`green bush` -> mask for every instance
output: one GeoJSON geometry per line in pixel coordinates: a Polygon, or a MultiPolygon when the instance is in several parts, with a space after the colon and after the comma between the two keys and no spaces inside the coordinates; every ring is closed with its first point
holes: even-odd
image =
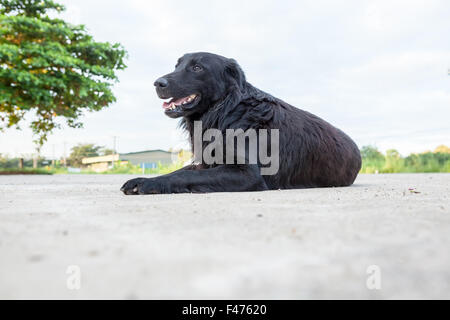
{"type": "Polygon", "coordinates": [[[402,157],[396,149],[386,150],[386,155],[384,155],[372,146],[365,146],[361,149],[362,163],[361,173],[406,173],[410,172],[414,173],[425,172],[450,172],[450,153],[442,152],[429,152],[418,154],[411,154],[406,157],[402,157]]]}
{"type": "Polygon", "coordinates": [[[0,168],[0,175],[11,174],[15,174],[13,175],[20,174],[52,174],[54,173],[50,170],[45,168],[32,169],[34,168],[26,168],[22,169],[14,168],[7,168],[9,169],[4,168],[0,168]]]}

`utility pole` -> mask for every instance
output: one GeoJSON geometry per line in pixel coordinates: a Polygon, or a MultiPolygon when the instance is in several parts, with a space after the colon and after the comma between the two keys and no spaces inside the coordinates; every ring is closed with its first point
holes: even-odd
{"type": "Polygon", "coordinates": [[[113,158],[112,163],[113,169],[115,164],[114,161],[114,157],[115,157],[117,153],[116,144],[117,140],[117,136],[113,136],[113,158]]]}
{"type": "Polygon", "coordinates": [[[52,144],[52,160],[51,164],[52,162],[52,167],[54,168],[56,163],[55,154],[55,144],[52,144]]]}
{"type": "Polygon", "coordinates": [[[66,154],[66,141],[64,141],[64,146],[63,161],[64,167],[67,167],[66,154]]]}

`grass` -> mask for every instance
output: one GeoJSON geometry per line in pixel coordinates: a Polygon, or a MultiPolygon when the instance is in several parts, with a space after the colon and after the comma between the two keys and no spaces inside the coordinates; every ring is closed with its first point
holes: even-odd
{"type": "Polygon", "coordinates": [[[50,175],[54,173],[50,170],[49,170],[42,168],[33,169],[33,168],[14,169],[10,168],[6,169],[4,168],[0,168],[0,175],[30,175],[34,174],[45,175],[50,175]]]}
{"type": "Polygon", "coordinates": [[[179,169],[183,166],[182,163],[173,163],[175,164],[164,165],[160,164],[155,168],[148,168],[144,170],[139,166],[130,164],[116,165],[115,167],[102,172],[98,172],[83,167],[80,172],[70,172],[68,168],[64,167],[59,167],[53,168],[49,166],[37,169],[25,168],[24,170],[12,169],[0,169],[0,174],[166,174],[174,171],[179,169]]]}
{"type": "MultiPolygon", "coordinates": [[[[450,148],[442,145],[437,148],[434,152],[430,151],[418,154],[411,154],[405,157],[401,156],[398,151],[392,149],[383,154],[374,147],[370,146],[365,146],[361,149],[362,163],[361,173],[424,173],[441,172],[450,173],[450,148]]],[[[81,169],[80,174],[134,174],[138,175],[149,174],[166,174],[182,168],[183,160],[176,163],[167,165],[158,164],[157,168],[149,168],[144,170],[139,166],[128,163],[124,164],[116,164],[115,167],[101,173],[87,169],[81,169]]],[[[76,174],[79,172],[69,172],[68,168],[58,166],[54,168],[48,166],[37,169],[27,168],[21,170],[14,168],[0,168],[0,174],[76,174]]]]}
{"type": "MultiPolygon", "coordinates": [[[[450,173],[450,161],[447,161],[443,164],[435,160],[432,160],[425,163],[414,164],[405,164],[405,159],[401,158],[399,159],[391,159],[379,160],[363,159],[360,172],[369,174],[378,173],[424,173],[443,172],[450,173]]],[[[116,166],[116,167],[103,172],[98,172],[87,169],[83,169],[79,172],[69,172],[67,168],[62,167],[54,168],[48,167],[36,169],[26,168],[21,170],[17,169],[0,169],[0,175],[25,174],[133,174],[137,175],[150,174],[165,174],[170,173],[181,168],[183,164],[173,164],[169,165],[160,165],[156,168],[144,170],[138,166],[128,165],[116,166]]]]}
{"type": "Polygon", "coordinates": [[[444,153],[436,153],[426,152],[428,153],[416,154],[412,154],[406,157],[402,157],[397,154],[387,154],[386,156],[369,158],[362,158],[362,164],[361,173],[450,173],[450,154],[444,153]]]}
{"type": "Polygon", "coordinates": [[[368,159],[363,159],[361,173],[450,173],[450,160],[443,164],[441,164],[437,161],[430,161],[426,163],[422,164],[411,165],[405,164],[404,159],[393,160],[387,161],[375,161],[368,159]]]}
{"type": "MultiPolygon", "coordinates": [[[[165,165],[159,163],[156,168],[149,168],[143,169],[139,166],[133,165],[132,164],[120,165],[100,173],[102,174],[166,174],[174,171],[179,169],[184,165],[181,163],[177,163],[165,165]]],[[[81,173],[87,173],[89,172],[83,171],[81,173]]],[[[90,171],[89,173],[98,173],[90,171]]]]}

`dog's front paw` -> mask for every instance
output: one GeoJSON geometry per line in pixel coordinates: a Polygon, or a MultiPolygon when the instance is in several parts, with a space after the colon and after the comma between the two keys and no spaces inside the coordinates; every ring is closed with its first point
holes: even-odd
{"type": "Polygon", "coordinates": [[[139,187],[146,178],[136,178],[128,181],[122,186],[120,190],[125,194],[127,195],[138,194],[139,188],[139,187]]]}
{"type": "Polygon", "coordinates": [[[124,184],[120,190],[126,195],[149,194],[154,194],[167,193],[166,191],[167,189],[162,182],[154,178],[135,178],[137,179],[132,179],[128,181],[124,184]]]}

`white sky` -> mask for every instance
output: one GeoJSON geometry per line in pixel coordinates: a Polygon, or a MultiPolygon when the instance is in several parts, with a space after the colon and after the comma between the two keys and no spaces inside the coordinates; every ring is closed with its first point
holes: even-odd
{"type": "MultiPolygon", "coordinates": [[[[181,130],[177,128],[178,121],[165,116],[153,87],[154,79],[171,71],[178,57],[186,52],[209,51],[236,59],[245,71],[249,82],[261,89],[293,105],[318,115],[349,134],[359,145],[374,144],[382,150],[394,148],[405,154],[433,149],[440,144],[450,145],[450,77],[447,73],[450,66],[450,1],[317,1],[222,1],[66,0],[58,0],[68,8],[64,18],[74,23],[85,24],[97,41],[121,42],[129,52],[128,68],[119,74],[120,82],[114,88],[118,102],[103,111],[86,114],[84,129],[70,129],[66,127],[53,133],[41,152],[46,156],[62,156],[65,142],[67,151],[76,143],[93,143],[112,148],[113,136],[118,136],[118,152],[187,146],[181,130]]],[[[15,156],[33,153],[32,134],[24,121],[21,131],[12,129],[0,134],[0,152],[15,156]]]]}

